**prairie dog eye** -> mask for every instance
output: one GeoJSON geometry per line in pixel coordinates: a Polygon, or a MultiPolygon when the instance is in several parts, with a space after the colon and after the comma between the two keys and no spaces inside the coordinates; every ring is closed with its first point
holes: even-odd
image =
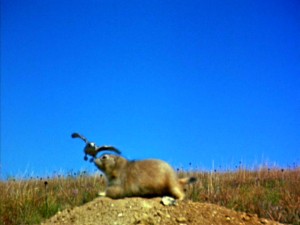
{"type": "Polygon", "coordinates": [[[110,158],[109,157],[109,155],[104,155],[100,158],[103,160],[110,158]]]}

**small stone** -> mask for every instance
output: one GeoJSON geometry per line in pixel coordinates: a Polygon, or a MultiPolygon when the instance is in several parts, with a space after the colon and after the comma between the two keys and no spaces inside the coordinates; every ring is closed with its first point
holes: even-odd
{"type": "Polygon", "coordinates": [[[188,221],[187,220],[185,217],[180,217],[176,218],[176,221],[180,223],[184,223],[188,221]]]}
{"type": "Polygon", "coordinates": [[[260,222],[262,224],[268,224],[268,221],[265,219],[261,219],[260,222]]]}
{"type": "Polygon", "coordinates": [[[121,217],[123,216],[123,213],[120,213],[116,216],[121,217]]]}
{"type": "Polygon", "coordinates": [[[142,203],[142,207],[146,209],[151,209],[153,206],[148,203],[147,201],[143,201],[142,203]]]}
{"type": "Polygon", "coordinates": [[[173,206],[177,205],[177,203],[175,199],[171,197],[165,196],[161,199],[162,204],[166,206],[173,206]]]}
{"type": "Polygon", "coordinates": [[[142,216],[144,218],[148,218],[148,214],[147,213],[143,213],[142,216]]]}
{"type": "Polygon", "coordinates": [[[161,211],[157,211],[156,215],[162,217],[163,217],[163,213],[161,211]]]}
{"type": "Polygon", "coordinates": [[[241,219],[245,221],[249,221],[250,219],[251,218],[247,215],[243,214],[242,216],[241,214],[241,219]]]}

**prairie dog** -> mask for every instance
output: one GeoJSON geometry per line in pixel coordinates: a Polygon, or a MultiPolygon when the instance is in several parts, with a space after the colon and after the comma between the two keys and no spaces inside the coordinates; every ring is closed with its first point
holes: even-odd
{"type": "Polygon", "coordinates": [[[163,161],[153,159],[137,161],[129,161],[121,156],[106,154],[101,157],[94,160],[95,165],[106,175],[107,181],[107,186],[105,196],[110,197],[115,199],[119,198],[136,196],[137,197],[147,197],[170,196],[180,200],[184,199],[185,195],[183,189],[184,185],[195,181],[195,178],[186,178],[178,179],[175,172],[170,165],[163,161]]]}

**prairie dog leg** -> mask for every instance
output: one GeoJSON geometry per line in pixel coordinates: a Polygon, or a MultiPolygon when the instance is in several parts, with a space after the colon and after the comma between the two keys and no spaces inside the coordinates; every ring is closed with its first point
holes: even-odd
{"type": "Polygon", "coordinates": [[[182,188],[176,187],[172,187],[171,192],[174,198],[175,196],[175,199],[182,200],[184,199],[185,195],[181,189],[182,188]]]}
{"type": "Polygon", "coordinates": [[[121,187],[117,186],[111,186],[113,187],[108,187],[106,191],[105,196],[109,197],[114,199],[119,198],[123,196],[123,189],[121,187]]]}

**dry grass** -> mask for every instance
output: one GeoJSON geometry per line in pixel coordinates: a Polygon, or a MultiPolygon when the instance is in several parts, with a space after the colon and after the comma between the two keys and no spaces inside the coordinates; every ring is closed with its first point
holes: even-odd
{"type": "MultiPolygon", "coordinates": [[[[188,198],[195,201],[208,202],[224,206],[231,209],[256,214],[260,217],[268,218],[284,223],[300,225],[300,167],[288,170],[278,169],[273,169],[263,168],[255,171],[251,171],[243,169],[242,168],[234,172],[189,172],[201,181],[190,186],[187,191],[188,198]]],[[[187,175],[184,171],[183,175],[187,175]]]]}
{"type": "Polygon", "coordinates": [[[60,176],[45,180],[45,179],[16,180],[12,179],[5,182],[0,182],[0,190],[1,194],[0,201],[1,202],[0,209],[0,224],[10,225],[13,224],[38,224],[44,219],[50,217],[59,211],[69,207],[79,206],[95,198],[100,189],[104,189],[105,185],[104,180],[101,176],[89,176],[85,174],[75,174],[71,176],[70,175],[66,177],[60,176]]]}
{"type": "MultiPolygon", "coordinates": [[[[300,225],[300,167],[286,170],[264,168],[253,171],[242,169],[225,172],[178,171],[179,176],[183,176],[192,175],[197,177],[199,181],[187,188],[187,198],[196,201],[215,203],[233,209],[257,214],[262,217],[270,218],[285,223],[300,225]]],[[[73,207],[81,205],[95,198],[100,190],[104,190],[105,186],[104,180],[100,175],[94,176],[88,175],[84,173],[70,175],[65,177],[55,177],[48,179],[11,180],[0,183],[0,224],[10,225],[13,224],[37,224],[53,215],[58,211],[69,207],[73,207]]]]}

